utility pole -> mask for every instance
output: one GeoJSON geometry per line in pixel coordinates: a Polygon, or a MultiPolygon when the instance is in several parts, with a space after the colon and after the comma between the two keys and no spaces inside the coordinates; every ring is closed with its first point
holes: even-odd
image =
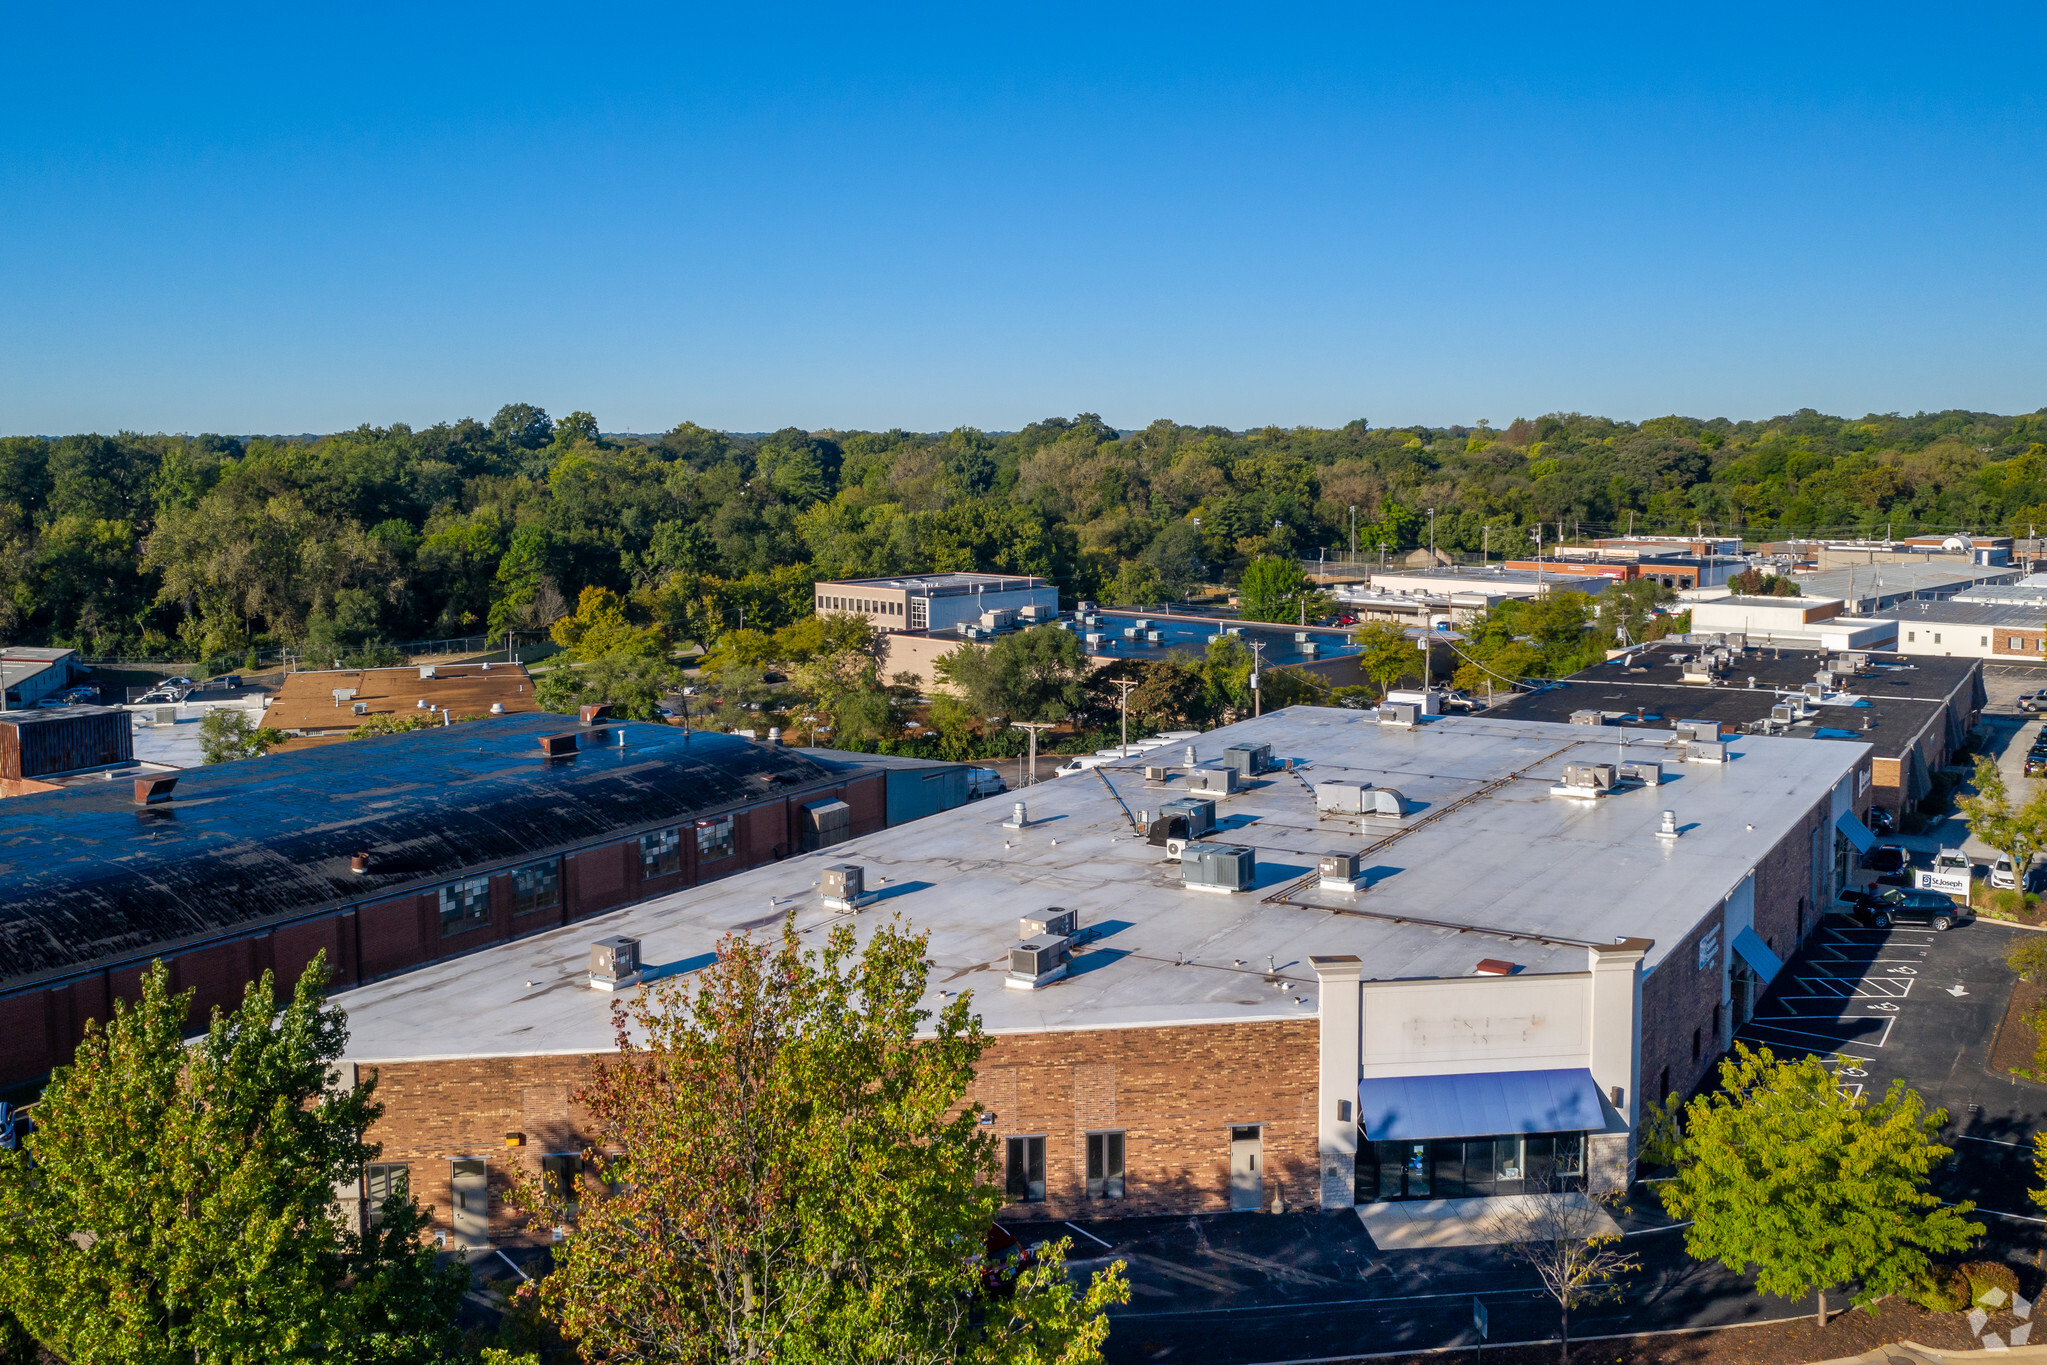
{"type": "Polygon", "coordinates": [[[1355,505],[1350,505],[1350,542],[1349,546],[1350,560],[1354,567],[1356,560],[1356,517],[1357,509],[1355,505]]]}
{"type": "Polygon", "coordinates": [[[1128,758],[1127,719],[1127,701],[1130,690],[1140,684],[1136,680],[1116,679],[1111,683],[1119,688],[1119,710],[1121,726],[1121,741],[1122,757],[1128,758]]]}
{"type": "Polygon", "coordinates": [[[1251,646],[1254,656],[1254,665],[1249,680],[1254,696],[1254,718],[1262,715],[1261,673],[1263,641],[1254,640],[1251,646]]]}
{"type": "Polygon", "coordinates": [[[1436,518],[1436,509],[1430,508],[1428,512],[1430,519],[1430,568],[1437,567],[1436,534],[1435,528],[1436,518]]]}
{"type": "Polygon", "coordinates": [[[1489,523],[1482,528],[1482,568],[1487,565],[1489,554],[1489,523]]]}
{"type": "Polygon", "coordinates": [[[1013,722],[1011,727],[1024,729],[1029,733],[1028,760],[1028,778],[1022,785],[1034,785],[1036,780],[1035,761],[1039,732],[1056,727],[1053,722],[1013,722]]]}

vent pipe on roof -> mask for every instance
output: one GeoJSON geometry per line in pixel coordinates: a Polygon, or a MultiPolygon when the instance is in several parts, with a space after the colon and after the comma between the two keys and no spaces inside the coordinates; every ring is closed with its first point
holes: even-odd
{"type": "Polygon", "coordinates": [[[133,802],[140,807],[168,802],[172,799],[172,793],[179,779],[177,775],[137,779],[133,782],[133,802]]]}
{"type": "Polygon", "coordinates": [[[350,870],[352,874],[361,875],[367,873],[369,869],[370,855],[366,852],[357,852],[350,855],[350,870]]]}

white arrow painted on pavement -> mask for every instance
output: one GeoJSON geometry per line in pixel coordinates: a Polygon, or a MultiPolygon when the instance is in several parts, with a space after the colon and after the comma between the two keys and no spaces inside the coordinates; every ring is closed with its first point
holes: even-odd
{"type": "Polygon", "coordinates": [[[1961,984],[1957,984],[1948,988],[1946,992],[1953,996],[1958,998],[1968,995],[1967,991],[1961,984]]]}

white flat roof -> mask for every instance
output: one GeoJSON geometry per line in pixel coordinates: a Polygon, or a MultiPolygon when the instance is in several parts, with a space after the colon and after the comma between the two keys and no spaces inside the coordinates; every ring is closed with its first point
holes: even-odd
{"type": "Polygon", "coordinates": [[[1486,956],[1516,962],[1529,972],[1585,971],[1588,945],[1633,936],[1656,940],[1648,965],[1659,963],[1870,750],[1853,742],[1738,736],[1729,763],[1672,765],[1671,731],[1474,718],[1439,718],[1414,729],[1378,725],[1370,712],[1299,707],[1202,735],[1194,746],[1205,763],[1236,742],[1265,742],[1296,771],[1268,773],[1217,806],[1218,840],[1257,848],[1257,888],[1232,895],[1184,890],[1178,865],[1135,835],[1122,806],[1152,811],[1185,791],[1146,785],[1142,768],[1181,758],[1180,745],[949,812],[338,994],[351,1022],[350,1058],[361,1061],[600,1051],[613,1047],[607,996],[584,984],[591,941],[615,933],[640,938],[643,961],[658,974],[677,975],[706,965],[726,932],[774,933],[790,912],[810,943],[844,918],[821,908],[816,887],[828,863],[859,863],[878,898],[854,917],[862,932],[893,914],[931,935],[931,1008],[966,988],[990,1031],[1019,1032],[1313,1017],[1318,1001],[1309,955],[1358,954],[1368,979],[1467,977],[1486,956]],[[1003,987],[1018,916],[1056,906],[1078,910],[1083,938],[1069,978],[1034,992],[1003,987]],[[1670,763],[1663,785],[1586,801],[1551,795],[1565,762],[1611,762],[1624,756],[1670,763]],[[1400,789],[1413,813],[1362,834],[1358,817],[1318,819],[1309,783],[1339,777],[1400,789]],[[1312,890],[1319,855],[1364,850],[1369,886],[1353,896],[1312,890]],[[1003,829],[1017,796],[1030,803],[1027,830],[1003,829]],[[1663,809],[1676,811],[1681,839],[1655,838],[1663,809]]]}

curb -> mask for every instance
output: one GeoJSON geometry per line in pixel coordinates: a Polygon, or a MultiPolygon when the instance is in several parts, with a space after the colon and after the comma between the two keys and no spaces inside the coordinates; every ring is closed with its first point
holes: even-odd
{"type": "MultiPolygon", "coordinates": [[[[1770,1326],[1817,1318],[1817,1312],[1761,1320],[1756,1322],[1725,1324],[1716,1326],[1645,1330],[1636,1332],[1572,1336],[1572,1346],[1584,1343],[1729,1331],[1770,1326]]],[[[1344,1362],[1393,1359],[1412,1356],[1445,1355],[1473,1351],[1473,1344],[1455,1346],[1411,1349],[1400,1351],[1365,1353],[1257,1362],[1253,1365],[1340,1365],[1344,1362]]],[[[1524,1347],[1553,1347],[1559,1344],[1555,1337],[1521,1341],[1483,1342],[1486,1349],[1524,1347]]]]}

